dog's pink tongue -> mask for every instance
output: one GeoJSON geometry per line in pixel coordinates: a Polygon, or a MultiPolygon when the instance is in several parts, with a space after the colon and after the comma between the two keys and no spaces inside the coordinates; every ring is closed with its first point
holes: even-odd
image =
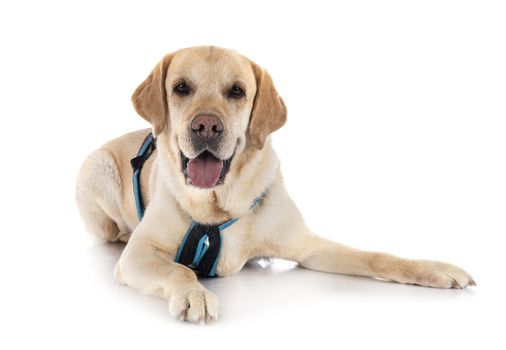
{"type": "Polygon", "coordinates": [[[204,155],[197,158],[189,160],[188,165],[188,175],[193,185],[203,188],[209,188],[214,187],[217,183],[220,177],[221,171],[223,166],[223,162],[216,158],[211,155],[204,155]]]}

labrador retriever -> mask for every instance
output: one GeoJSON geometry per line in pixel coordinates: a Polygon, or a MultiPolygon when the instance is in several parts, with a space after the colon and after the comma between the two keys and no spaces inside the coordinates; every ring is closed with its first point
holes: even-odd
{"type": "Polygon", "coordinates": [[[209,46],[183,49],[165,56],[134,92],[132,99],[136,111],[151,124],[151,129],[138,131],[120,137],[106,144],[86,158],[78,176],[76,198],[81,215],[88,230],[104,240],[128,242],[115,268],[114,275],[117,280],[141,291],[168,299],[170,312],[178,318],[196,323],[213,321],[218,318],[218,298],[198,281],[196,271],[197,256],[201,258],[204,250],[214,245],[215,276],[228,276],[239,271],[249,259],[261,256],[289,259],[308,269],[342,274],[364,276],[403,283],[440,288],[464,288],[475,283],[469,274],[459,267],[444,262],[404,259],[388,254],[358,250],[333,242],[315,234],[306,226],[301,215],[285,189],[278,159],[271,146],[269,135],[286,123],[287,110],[267,71],[242,55],[230,50],[209,46]],[[156,146],[143,165],[138,187],[145,205],[144,216],[138,215],[130,162],[150,131],[156,139],[156,146]],[[192,236],[196,226],[200,228],[200,241],[193,240],[190,261],[184,264],[175,261],[188,235],[192,236]],[[227,222],[228,227],[216,226],[227,222]],[[209,242],[213,236],[216,243],[209,242]]]}

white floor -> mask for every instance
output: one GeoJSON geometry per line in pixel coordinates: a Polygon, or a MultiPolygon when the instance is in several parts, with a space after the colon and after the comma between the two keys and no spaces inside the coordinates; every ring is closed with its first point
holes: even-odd
{"type": "Polygon", "coordinates": [[[9,348],[32,348],[43,345],[55,348],[121,348],[136,349],[147,346],[172,348],[203,347],[220,349],[251,348],[292,345],[298,348],[362,348],[374,346],[380,348],[500,348],[499,343],[504,344],[500,315],[504,314],[503,281],[494,282],[486,272],[477,277],[479,287],[465,290],[442,290],[395,284],[370,279],[319,273],[295,267],[291,262],[261,259],[250,262],[239,274],[229,278],[207,279],[202,282],[220,296],[221,314],[219,322],[211,326],[195,326],[176,321],[168,314],[166,302],[153,297],[141,295],[128,287],[120,285],[112,278],[112,270],[122,250],[121,244],[106,244],[95,241],[83,232],[76,232],[66,241],[46,240],[46,244],[60,244],[63,249],[49,250],[49,257],[41,247],[28,247],[33,268],[24,276],[13,276],[20,282],[11,284],[4,310],[10,318],[4,328],[9,348]]]}

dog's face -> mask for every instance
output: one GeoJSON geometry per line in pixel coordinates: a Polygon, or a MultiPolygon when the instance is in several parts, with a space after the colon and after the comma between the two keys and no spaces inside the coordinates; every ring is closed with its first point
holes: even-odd
{"type": "Polygon", "coordinates": [[[246,58],[232,51],[214,47],[197,47],[181,50],[166,56],[155,68],[150,75],[137,89],[132,98],[137,111],[143,117],[151,122],[155,136],[166,133],[170,142],[170,150],[179,162],[178,167],[187,185],[207,189],[223,184],[230,169],[234,164],[234,159],[248,147],[262,149],[269,134],[283,125],[286,120],[286,109],[282,100],[278,95],[268,73],[246,58]]]}
{"type": "Polygon", "coordinates": [[[169,67],[165,84],[166,88],[171,129],[171,140],[174,150],[180,153],[182,170],[188,184],[204,188],[209,188],[222,183],[228,172],[235,153],[240,153],[246,144],[246,132],[256,92],[256,82],[251,66],[244,57],[222,50],[202,48],[182,52],[174,56],[169,67]]]}

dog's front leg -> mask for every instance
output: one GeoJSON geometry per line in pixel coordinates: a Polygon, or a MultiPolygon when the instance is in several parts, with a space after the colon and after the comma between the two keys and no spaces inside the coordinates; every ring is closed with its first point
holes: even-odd
{"type": "Polygon", "coordinates": [[[342,245],[316,235],[307,228],[297,208],[291,200],[283,187],[279,187],[271,191],[272,195],[261,215],[265,216],[262,220],[271,224],[268,229],[263,225],[258,233],[268,237],[264,240],[269,244],[262,244],[259,249],[260,255],[273,256],[296,261],[303,267],[314,270],[335,273],[370,277],[402,283],[441,288],[464,288],[475,283],[471,276],[461,268],[450,264],[436,261],[403,259],[389,254],[363,251],[342,245]]]}
{"type": "Polygon", "coordinates": [[[210,322],[217,320],[219,304],[217,296],[199,283],[194,272],[185,266],[174,262],[165,250],[161,249],[159,245],[141,232],[135,232],[125,248],[115,269],[115,276],[117,280],[139,290],[144,293],[155,295],[169,300],[169,312],[179,318],[193,323],[210,322]]]}
{"type": "Polygon", "coordinates": [[[342,274],[372,277],[402,283],[441,288],[464,288],[475,283],[471,276],[464,270],[454,265],[442,262],[425,260],[414,260],[401,258],[389,254],[363,251],[339,244],[312,234],[308,234],[303,245],[295,259],[304,267],[315,270],[342,274]]]}

